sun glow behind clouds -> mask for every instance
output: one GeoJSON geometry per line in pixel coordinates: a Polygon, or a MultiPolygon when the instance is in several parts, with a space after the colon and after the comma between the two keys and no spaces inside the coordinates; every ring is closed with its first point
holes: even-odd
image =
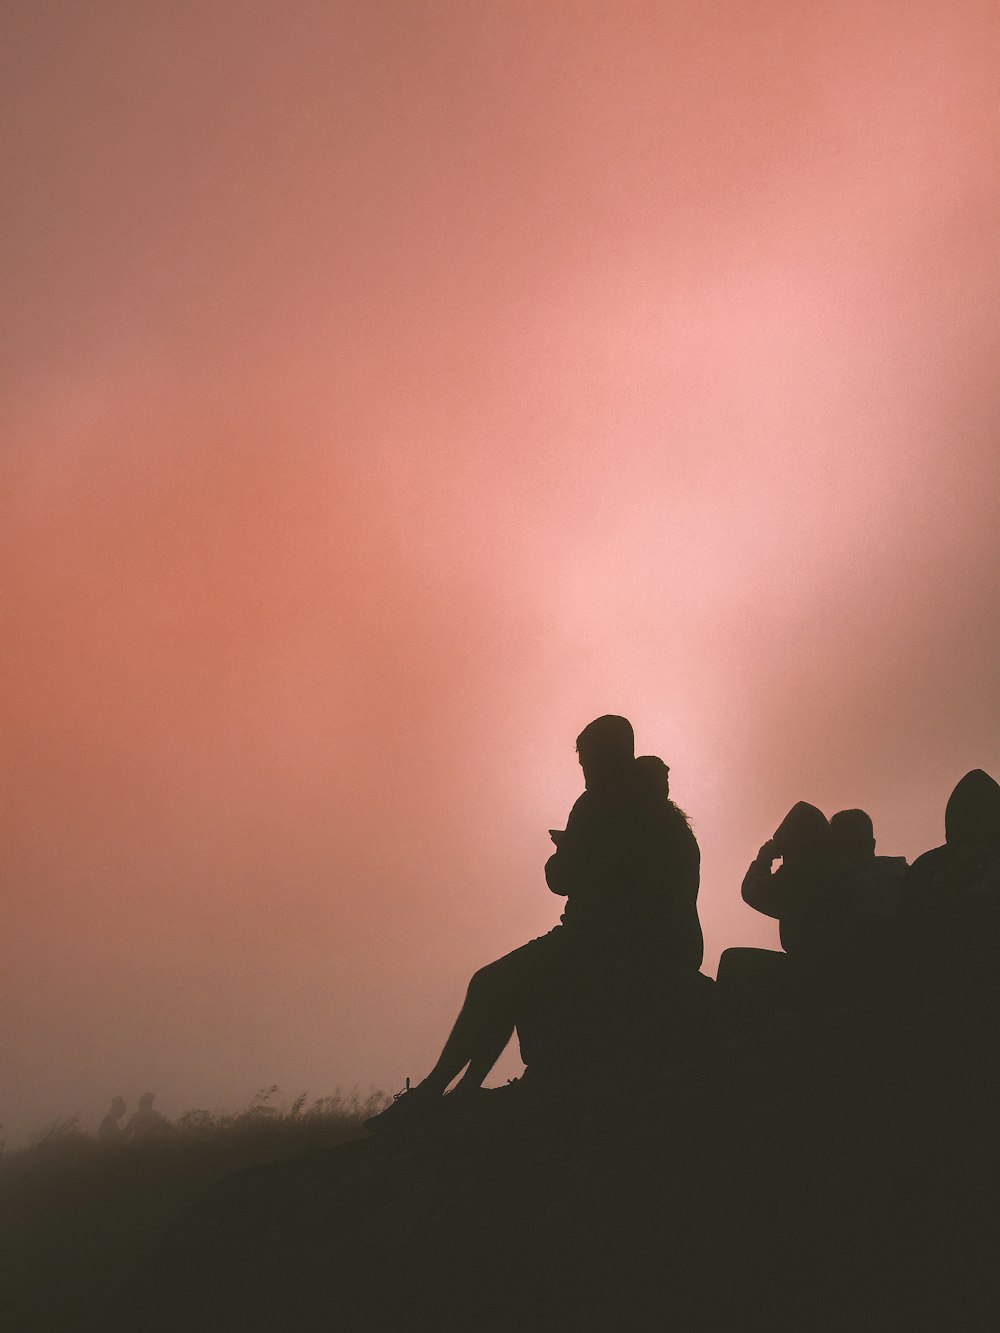
{"type": "Polygon", "coordinates": [[[473,967],[549,927],[559,910],[540,879],[548,838],[580,788],[572,740],[590,716],[612,709],[632,716],[642,750],[662,752],[702,842],[708,966],[726,943],[772,942],[772,928],[738,904],[745,863],[794,799],[871,807],[886,851],[913,854],[937,839],[946,791],[967,767],[1000,768],[993,718],[998,684],[995,347],[992,5],[733,5],[477,7],[226,3],[151,13],[98,0],[80,10],[19,9],[11,99],[10,412],[4,455],[7,681],[8,928],[1,972],[9,989],[10,1128],[80,1107],[93,1120],[112,1091],[148,1083],[165,1109],[239,1102],[262,1084],[394,1083],[429,1060],[473,967]]]}

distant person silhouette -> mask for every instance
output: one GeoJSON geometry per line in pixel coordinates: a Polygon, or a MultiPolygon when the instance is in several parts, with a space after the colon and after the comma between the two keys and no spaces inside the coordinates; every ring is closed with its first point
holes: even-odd
{"type": "Polygon", "coordinates": [[[910,983],[931,993],[959,983],[971,962],[996,952],[1000,925],[1000,784],[983,770],[975,769],[964,775],[952,792],[945,810],[946,843],[917,857],[903,881],[899,941],[910,983]]]}
{"type": "Polygon", "coordinates": [[[114,1143],[122,1141],[124,1137],[124,1132],[120,1122],[127,1109],[127,1104],[121,1096],[116,1096],[112,1099],[110,1111],[103,1119],[99,1127],[97,1136],[99,1141],[103,1143],[114,1143]]]}
{"type": "MultiPolygon", "coordinates": [[[[477,1091],[517,1027],[529,1068],[522,1027],[546,1028],[533,1021],[553,992],[565,989],[568,975],[578,976],[602,958],[631,951],[659,957],[665,966],[673,961],[697,972],[702,948],[696,905],[700,853],[685,816],[669,801],[666,766],[652,757],[635,760],[632,724],[620,716],[606,715],[587,725],[576,740],[586,790],[574,805],[564,831],[550,831],[557,848],[544,868],[550,890],[568,899],[559,926],[475,973],[459,1016],[435,1066],[426,1078],[366,1124],[375,1131],[390,1128],[431,1112],[455,1078],[463,1074],[452,1095],[461,1098],[477,1091]]],[[[535,1046],[546,1047],[545,1036],[535,1046]]]]}
{"type": "Polygon", "coordinates": [[[153,1108],[154,1094],[147,1092],[140,1097],[137,1110],[125,1126],[124,1135],[131,1139],[139,1139],[162,1136],[170,1130],[170,1123],[162,1114],[153,1108]]]}

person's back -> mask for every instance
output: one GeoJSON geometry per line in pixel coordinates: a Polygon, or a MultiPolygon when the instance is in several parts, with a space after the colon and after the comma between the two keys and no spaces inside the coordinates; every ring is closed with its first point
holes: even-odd
{"type": "Polygon", "coordinates": [[[128,1138],[137,1139],[155,1137],[168,1133],[171,1124],[161,1113],[153,1109],[154,1094],[145,1092],[139,1100],[138,1109],[126,1125],[124,1133],[128,1138]]]}
{"type": "Polygon", "coordinates": [[[743,879],[742,896],[749,906],[778,921],[783,953],[751,948],[727,948],[720,960],[718,979],[735,1012],[747,1016],[777,1009],[829,1004],[859,986],[859,916],[849,867],[833,848],[828,820],[818,808],[801,801],[791,809],[771,839],[764,843],[743,879]],[[783,863],[775,870],[772,863],[780,858],[783,863]]]}
{"type": "Polygon", "coordinates": [[[842,891],[848,876],[846,865],[833,849],[827,819],[816,807],[801,801],[790,810],[770,841],[764,844],[743,880],[742,897],[752,908],[778,920],[781,946],[789,955],[812,958],[827,957],[842,944],[851,905],[842,891]],[[771,867],[779,856],[783,863],[774,871],[771,867]]]}
{"type": "Polygon", "coordinates": [[[627,863],[631,881],[623,897],[629,906],[633,929],[649,929],[653,940],[664,961],[697,970],[702,965],[703,941],[697,906],[700,877],[700,849],[685,814],[669,797],[669,768],[656,756],[641,756],[634,763],[640,789],[635,801],[638,814],[631,861],[627,863]]]}
{"type": "Polygon", "coordinates": [[[877,855],[873,820],[864,810],[849,809],[837,812],[829,819],[833,848],[850,869],[850,881],[859,922],[884,922],[895,914],[901,899],[902,883],[908,869],[906,858],[877,855]]]}
{"type": "Polygon", "coordinates": [[[1000,907],[1000,786],[990,775],[979,769],[968,772],[951,792],[945,811],[946,842],[915,859],[902,885],[899,944],[903,969],[917,987],[934,989],[957,981],[969,957],[997,947],[1000,907]]]}
{"type": "Polygon", "coordinates": [[[965,774],[951,793],[945,811],[946,843],[924,853],[913,862],[904,884],[904,898],[909,911],[931,911],[948,905],[940,900],[937,881],[941,875],[956,863],[966,862],[970,868],[970,877],[974,878],[976,865],[980,863],[984,869],[991,858],[1000,854],[1000,786],[989,774],[977,769],[965,774]]]}

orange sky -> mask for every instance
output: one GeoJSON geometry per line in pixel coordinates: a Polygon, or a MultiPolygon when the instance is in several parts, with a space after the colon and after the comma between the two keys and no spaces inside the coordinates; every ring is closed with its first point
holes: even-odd
{"type": "Polygon", "coordinates": [[[3,20],[3,678],[2,1122],[12,1140],[61,1113],[94,1125],[111,1097],[154,1090],[164,1111],[242,1106],[256,1089],[393,1088],[427,1070],[472,969],[553,925],[559,910],[540,869],[580,784],[572,740],[594,714],[619,710],[634,719],[641,751],[662,753],[701,842],[708,971],[728,943],[776,944],[776,931],[738,899],[744,867],[794,800],[870,809],[884,852],[912,856],[941,840],[945,796],[970,766],[1000,773],[998,593],[996,15],[992,0],[862,0],[599,4],[584,0],[208,0],[7,0],[3,20]]]}

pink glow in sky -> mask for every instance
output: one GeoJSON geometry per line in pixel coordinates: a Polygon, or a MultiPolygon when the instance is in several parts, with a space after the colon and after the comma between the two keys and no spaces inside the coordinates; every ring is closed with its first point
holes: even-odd
{"type": "Polygon", "coordinates": [[[946,794],[971,766],[1000,773],[1000,456],[997,445],[997,16],[992,0],[870,0],[600,4],[582,0],[87,2],[8,1],[3,16],[3,693],[2,1123],[13,1140],[60,1113],[94,1126],[112,1095],[155,1090],[164,1112],[243,1105],[257,1088],[395,1087],[430,1064],[473,969],[553,925],[560,909],[541,877],[549,839],[581,787],[572,741],[595,714],[626,712],[643,751],[661,753],[702,845],[707,971],[730,943],[777,944],[775,927],[740,903],[742,871],[794,800],[870,809],[883,852],[913,856],[941,840],[946,794]]]}

